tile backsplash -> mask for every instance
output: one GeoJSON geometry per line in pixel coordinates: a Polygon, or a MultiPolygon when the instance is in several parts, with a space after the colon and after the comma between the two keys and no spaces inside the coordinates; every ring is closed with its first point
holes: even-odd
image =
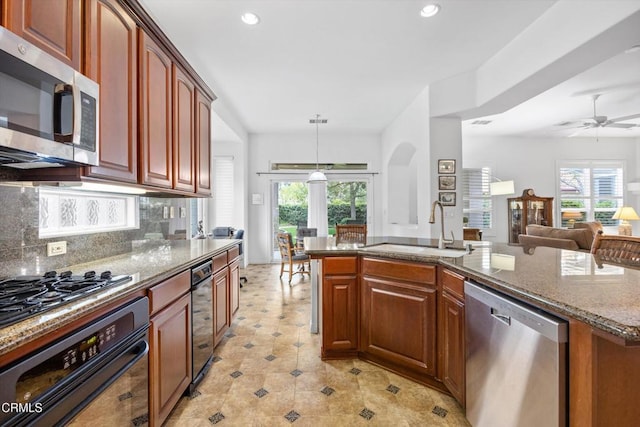
{"type": "Polygon", "coordinates": [[[139,228],[133,230],[115,231],[41,239],[39,235],[39,196],[37,188],[4,186],[0,185],[0,278],[23,274],[40,275],[46,271],[60,269],[73,265],[124,253],[131,251],[133,242],[148,239],[162,239],[187,237],[180,232],[187,229],[187,218],[181,216],[176,213],[186,209],[189,199],[177,198],[161,198],[139,197],[139,228]],[[47,243],[62,240],[67,241],[67,254],[47,257],[47,243]]]}

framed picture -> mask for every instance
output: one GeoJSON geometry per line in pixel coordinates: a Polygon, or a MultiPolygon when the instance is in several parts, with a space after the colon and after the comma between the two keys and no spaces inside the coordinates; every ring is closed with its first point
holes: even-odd
{"type": "Polygon", "coordinates": [[[454,192],[439,192],[439,200],[443,206],[455,206],[456,204],[456,193],[454,192]]]}
{"type": "Polygon", "coordinates": [[[439,190],[455,190],[456,188],[456,177],[454,176],[439,176],[439,190]]]}
{"type": "Polygon", "coordinates": [[[443,174],[454,174],[455,172],[455,160],[453,159],[442,159],[438,160],[438,173],[443,174]]]}

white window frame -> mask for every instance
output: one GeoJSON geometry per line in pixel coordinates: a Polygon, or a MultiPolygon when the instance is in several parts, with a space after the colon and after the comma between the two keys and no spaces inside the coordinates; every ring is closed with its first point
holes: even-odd
{"type": "Polygon", "coordinates": [[[490,184],[492,180],[492,168],[489,166],[480,166],[482,167],[468,168],[463,168],[462,178],[463,216],[467,216],[469,213],[474,212],[480,213],[485,212],[490,215],[489,222],[489,227],[476,227],[478,224],[470,224],[467,226],[481,229],[485,235],[493,235],[494,225],[496,219],[495,208],[492,197],[490,193],[490,184]],[[467,191],[468,186],[467,183],[468,177],[467,175],[469,171],[479,171],[479,174],[481,182],[477,185],[483,190],[483,197],[473,197],[474,200],[481,200],[483,204],[488,204],[488,207],[481,209],[476,209],[466,208],[467,202],[471,199],[469,194],[467,191]]]}
{"type": "Polygon", "coordinates": [[[75,190],[40,188],[39,193],[39,238],[46,238],[135,229],[139,229],[139,197],[134,195],[75,190]]]}
{"type": "MultiPolygon", "coordinates": [[[[556,182],[557,202],[556,223],[561,225],[563,212],[577,209],[562,208],[562,200],[586,200],[585,208],[579,208],[580,212],[585,212],[586,216],[585,221],[596,221],[596,212],[615,212],[616,208],[624,206],[625,202],[626,174],[626,162],[623,160],[565,160],[557,162],[556,172],[557,174],[556,182]],[[589,177],[588,194],[583,194],[572,196],[562,194],[561,168],[577,168],[590,170],[589,177]],[[593,189],[596,188],[594,176],[591,172],[594,169],[605,169],[603,168],[621,169],[620,173],[622,181],[619,185],[619,195],[603,196],[594,194],[593,189]],[[616,207],[608,208],[596,208],[596,201],[603,199],[609,199],[617,201],[616,207]]],[[[603,224],[606,232],[615,233],[616,226],[603,224]]]]}

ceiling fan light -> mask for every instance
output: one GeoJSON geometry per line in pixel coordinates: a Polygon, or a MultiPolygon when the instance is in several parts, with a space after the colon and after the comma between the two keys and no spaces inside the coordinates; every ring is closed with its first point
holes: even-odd
{"type": "Polygon", "coordinates": [[[426,17],[426,18],[435,16],[439,11],[441,7],[437,4],[429,4],[425,6],[421,10],[420,14],[422,17],[426,17]]]}

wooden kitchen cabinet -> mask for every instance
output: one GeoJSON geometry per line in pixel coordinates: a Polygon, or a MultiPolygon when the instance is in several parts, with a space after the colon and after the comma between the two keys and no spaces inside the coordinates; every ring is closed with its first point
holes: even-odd
{"type": "Polygon", "coordinates": [[[174,166],[174,188],[178,190],[194,193],[196,180],[195,171],[195,85],[183,70],[173,63],[173,122],[174,136],[173,140],[174,166]]]}
{"type": "Polygon", "coordinates": [[[356,355],[358,350],[358,278],[357,271],[358,257],[325,257],[322,262],[322,317],[323,321],[322,328],[322,358],[327,359],[335,358],[352,357],[356,355]]]}
{"type": "Polygon", "coordinates": [[[84,71],[86,75],[100,84],[99,139],[99,165],[86,168],[85,174],[89,176],[134,183],[138,182],[137,105],[137,32],[135,22],[123,9],[116,0],[91,0],[85,2],[85,50],[84,71]]]}
{"type": "Polygon", "coordinates": [[[640,347],[637,341],[628,342],[621,338],[598,330],[578,320],[570,319],[569,332],[568,384],[569,390],[569,425],[578,427],[619,426],[636,426],[640,417],[640,391],[638,387],[640,380],[640,347]]]}
{"type": "Polygon", "coordinates": [[[143,31],[139,29],[140,89],[140,114],[141,118],[140,129],[140,183],[166,188],[173,188],[173,148],[172,115],[173,108],[172,99],[172,60],[156,42],[143,31]]]}
{"type": "Polygon", "coordinates": [[[227,251],[227,256],[229,264],[229,315],[227,323],[230,328],[233,319],[239,310],[240,300],[240,269],[239,246],[237,246],[227,251]]]}
{"type": "Polygon", "coordinates": [[[196,193],[201,196],[210,196],[212,191],[211,166],[211,106],[212,100],[205,95],[201,90],[196,89],[195,132],[196,142],[196,193]]]}
{"type": "Polygon", "coordinates": [[[464,409],[466,403],[465,386],[466,377],[465,368],[465,317],[464,294],[464,277],[445,268],[441,268],[439,279],[441,287],[439,330],[441,334],[442,370],[441,378],[447,388],[464,409]]]}
{"type": "Polygon", "coordinates": [[[361,345],[361,351],[366,359],[380,363],[402,373],[416,377],[426,383],[436,377],[437,345],[437,321],[435,266],[415,263],[369,258],[362,258],[362,268],[361,345]]]}
{"type": "Polygon", "coordinates": [[[166,419],[171,411],[191,382],[192,371],[191,294],[186,293],[170,305],[152,317],[150,323],[149,377],[150,381],[150,425],[160,426],[166,419]]]}
{"type": "Polygon", "coordinates": [[[228,330],[229,324],[229,268],[226,266],[222,269],[213,275],[213,294],[214,316],[213,320],[214,326],[213,332],[214,334],[214,346],[219,344],[224,336],[225,332],[228,330]]]}
{"type": "Polygon", "coordinates": [[[81,40],[82,36],[81,17],[81,5],[80,0],[3,0],[3,8],[2,25],[8,29],[76,70],[81,71],[81,40]]]}

